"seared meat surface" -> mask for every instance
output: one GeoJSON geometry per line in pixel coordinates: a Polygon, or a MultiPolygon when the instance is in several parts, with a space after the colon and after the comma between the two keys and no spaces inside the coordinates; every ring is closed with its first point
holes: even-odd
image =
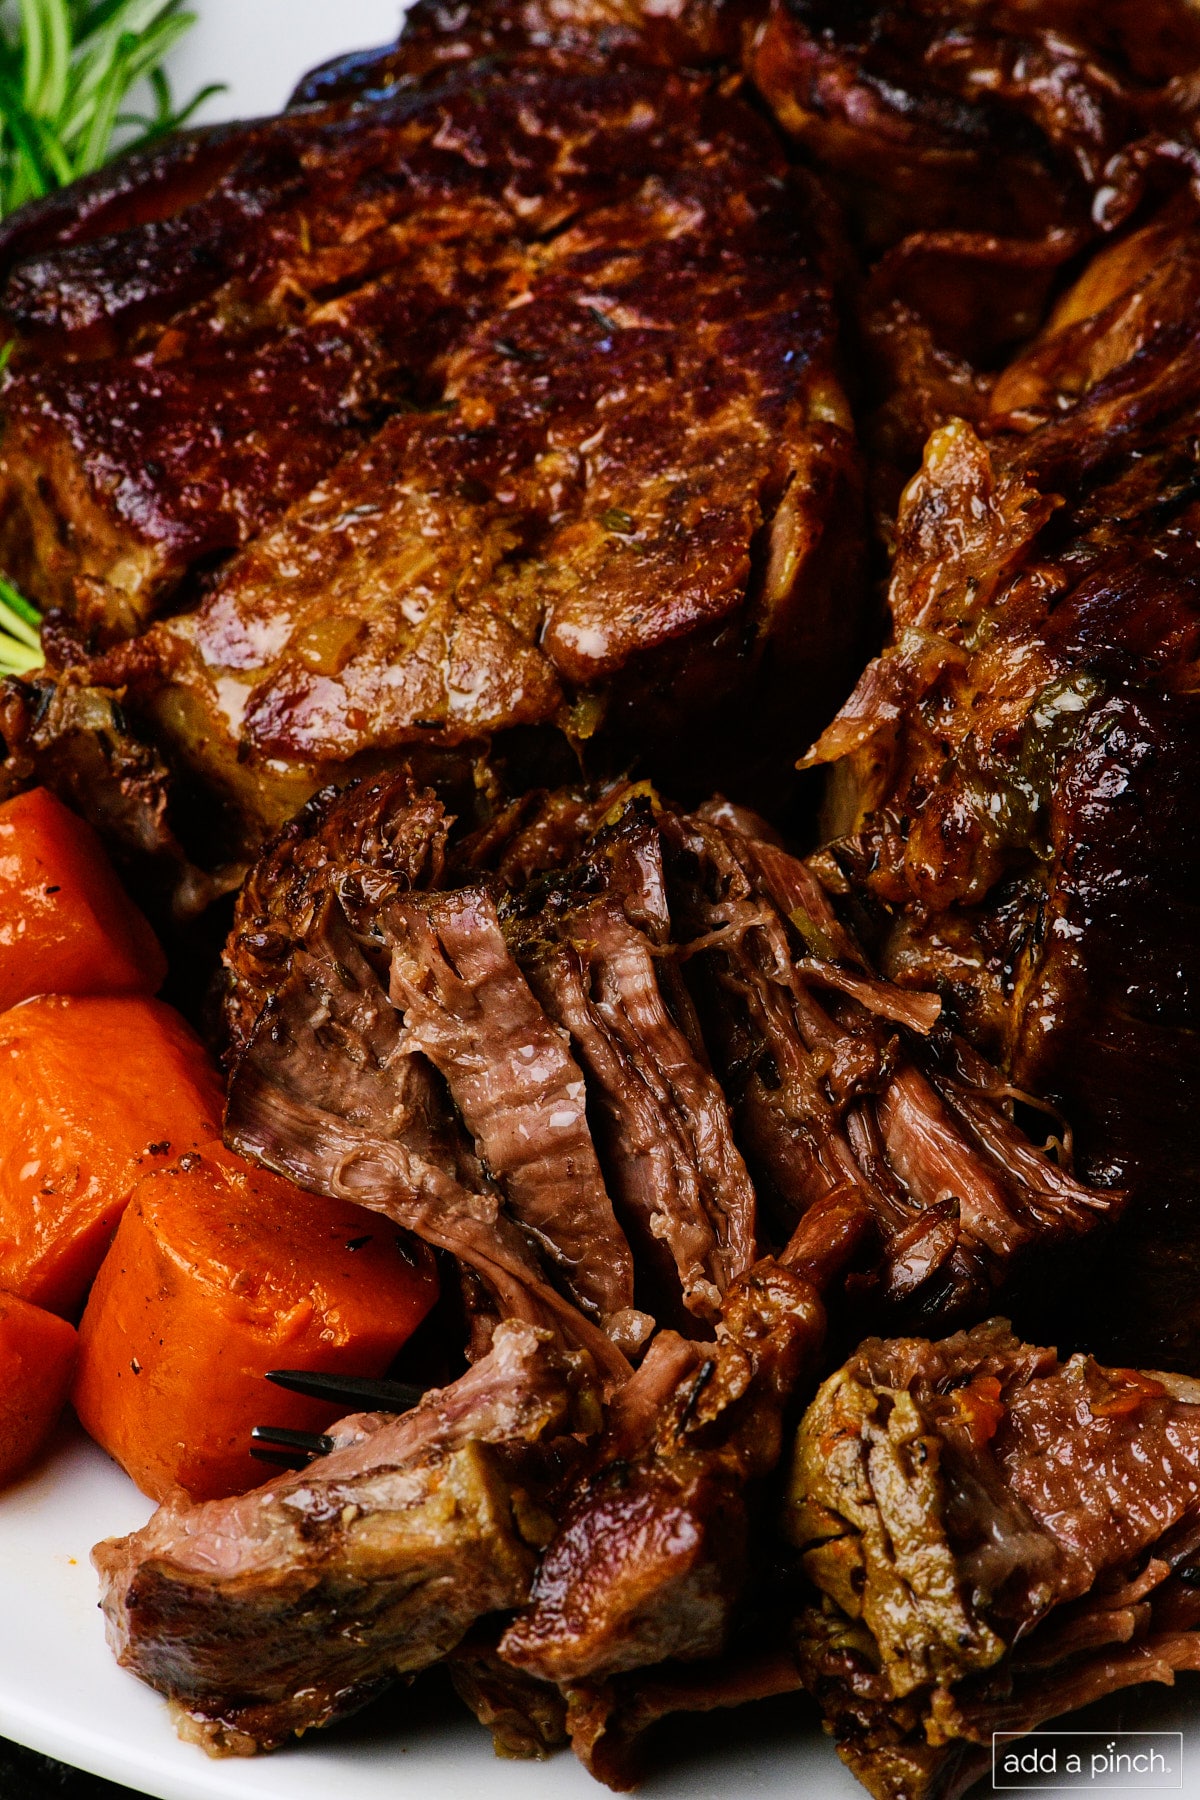
{"type": "Polygon", "coordinates": [[[655,114],[630,124],[636,94],[585,95],[568,81],[537,89],[529,82],[483,95],[478,85],[341,119],[336,111],[245,127],[235,162],[201,195],[185,187],[172,212],[83,243],[72,242],[17,261],[1,298],[11,327],[37,335],[28,370],[11,382],[5,461],[18,503],[8,524],[10,564],[25,549],[35,598],[67,608],[84,625],[124,636],[162,602],[200,554],[240,545],[314,482],[387,406],[442,396],[436,361],[489,293],[495,307],[520,240],[553,228],[632,164],[635,182],[651,137],[668,167],[680,154],[655,114]],[[234,388],[228,404],[256,402],[259,455],[253,459],[234,418],[207,418],[202,381],[207,370],[210,388],[234,388]],[[323,388],[322,409],[288,410],[307,360],[323,388]],[[342,426],[300,449],[309,410],[342,426]],[[226,522],[203,525],[196,512],[215,505],[226,522]]]}
{"type": "Polygon", "coordinates": [[[797,1648],[806,1682],[821,1703],[843,1757],[878,1800],[929,1800],[961,1794],[990,1763],[993,1731],[1019,1732],[1122,1687],[1200,1667],[1193,1565],[1200,1547],[1200,1389],[1187,1380],[1108,1368],[1083,1355],[1061,1363],[1055,1353],[1020,1343],[1000,1320],[941,1341],[870,1339],[823,1387],[804,1417],[791,1474],[785,1527],[821,1597],[797,1622],[797,1648]]]}
{"type": "Polygon", "coordinates": [[[232,809],[231,848],[258,843],[328,778],[523,728],[544,727],[609,756],[639,751],[664,773],[723,755],[747,785],[787,777],[779,736],[805,717],[814,730],[853,676],[865,551],[860,468],[840,375],[830,286],[836,228],[815,183],[789,163],[768,125],[714,76],[566,58],[461,68],[350,107],[337,99],[179,149],[175,177],[143,158],[144,197],[81,197],[75,219],[54,210],[12,242],[0,306],[19,342],[6,390],[0,561],[59,621],[55,655],[67,663],[118,645],[95,669],[107,685],[122,685],[154,737],[232,809]],[[762,709],[776,722],[760,743],[746,729],[762,709]],[[165,607],[171,620],[139,635],[165,607]]]}
{"type": "Polygon", "coordinates": [[[201,771],[251,808],[266,810],[271,792],[389,750],[459,744],[508,727],[554,724],[585,740],[598,730],[664,764],[707,717],[724,745],[733,743],[749,686],[806,710],[849,653],[854,625],[840,592],[855,582],[856,488],[849,420],[824,351],[829,318],[821,289],[795,280],[803,260],[804,193],[779,187],[768,162],[757,178],[741,155],[712,150],[708,169],[657,178],[625,205],[587,216],[511,276],[509,307],[488,317],[449,359],[443,413],[399,415],[235,562],[201,606],[161,627],[153,639],[163,664],[145,706],[200,755],[201,771]]]}
{"type": "MultiPolygon", "coordinates": [[[[1192,678],[1200,632],[1194,457],[1197,392],[1198,224],[1189,200],[1103,253],[1064,298],[1048,331],[997,380],[986,439],[960,421],[935,433],[902,511],[890,595],[895,642],[870,669],[813,756],[836,762],[829,879],[877,909],[883,971],[900,984],[942,991],[969,1032],[1019,1087],[1060,1104],[1075,1129],[1081,1167],[1089,1179],[1130,1189],[1129,1230],[1144,1245],[1134,1298],[1128,1244],[1121,1253],[1123,1355],[1192,1367],[1200,1340],[1195,1304],[1197,1152],[1193,1121],[1200,1098],[1196,1034],[1200,720],[1192,678]]],[[[1110,1327],[1104,1300],[1084,1328],[1099,1346],[1110,1327]]]]}
{"type": "Polygon", "coordinates": [[[1080,254],[1123,228],[1170,188],[1181,185],[1195,158],[1195,99],[1185,74],[1200,62],[1200,36],[1193,11],[1183,4],[1082,6],[1074,0],[900,0],[899,4],[771,0],[761,24],[747,39],[743,65],[783,127],[813,157],[847,210],[867,254],[856,309],[866,370],[863,423],[878,527],[889,544],[896,507],[929,433],[955,415],[974,422],[986,413],[991,386],[1002,364],[1039,329],[1080,254]]]}
{"type": "Polygon", "coordinates": [[[500,1640],[499,1656],[522,1671],[559,1684],[606,1677],[678,1658],[689,1661],[713,1657],[725,1649],[751,1561],[750,1532],[755,1485],[772,1471],[780,1455],[784,1413],[798,1383],[811,1368],[821,1345],[825,1318],[819,1299],[806,1279],[766,1258],[731,1286],[724,1299],[719,1340],[712,1346],[689,1346],[669,1332],[660,1335],[617,1405],[610,1433],[581,1490],[568,1502],[557,1533],[542,1557],[528,1607],[500,1640]],[[664,1369],[675,1379],[664,1395],[664,1369]]]}
{"type": "Polygon", "coordinates": [[[553,0],[495,0],[449,7],[436,0],[413,0],[397,43],[339,58],[312,71],[296,88],[289,106],[369,101],[373,97],[424,86],[449,71],[540,66],[599,68],[616,64],[697,68],[737,63],[744,35],[761,14],[761,0],[677,0],[669,7],[647,7],[642,0],[572,0],[568,6],[553,0]]]}
{"type": "Polygon", "coordinates": [[[93,360],[61,362],[15,376],[8,386],[3,457],[9,509],[0,548],[12,577],[44,604],[64,609],[84,635],[128,635],[169,598],[191,568],[203,570],[250,539],[360,441],[389,407],[428,391],[438,352],[500,290],[515,256],[491,207],[464,208],[459,228],[482,239],[455,258],[440,241],[414,247],[403,265],[343,295],[290,297],[281,322],[247,302],[245,326],[224,317],[181,320],[130,352],[93,360]]]}
{"type": "Polygon", "coordinates": [[[0,234],[1,307],[18,344],[7,380],[0,560],[61,617],[49,639],[60,664],[118,645],[92,669],[98,685],[125,686],[145,730],[227,807],[227,857],[252,850],[324,781],[534,728],[559,735],[603,771],[639,756],[659,781],[697,795],[720,785],[776,809],[787,801],[791,758],[849,686],[864,623],[862,485],[832,294],[860,300],[854,356],[880,504],[894,500],[932,424],[985,410],[995,360],[1039,327],[1062,269],[1193,157],[1186,83],[1191,28],[1159,9],[1133,34],[1117,7],[773,4],[700,0],[666,12],[634,4],[502,0],[463,8],[416,7],[395,47],[317,74],[282,118],[191,135],[40,207],[0,234]],[[859,283],[830,199],[788,153],[790,137],[819,165],[875,265],[859,283]],[[759,95],[752,107],[722,77],[736,63],[759,95]]]}

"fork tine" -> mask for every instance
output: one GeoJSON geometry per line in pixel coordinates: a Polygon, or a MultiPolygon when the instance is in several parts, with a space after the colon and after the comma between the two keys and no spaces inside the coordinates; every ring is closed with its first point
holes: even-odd
{"type": "Polygon", "coordinates": [[[290,1470],[299,1470],[308,1467],[311,1459],[302,1453],[293,1451],[275,1450],[251,1445],[250,1454],[255,1460],[290,1470]]]}
{"type": "Polygon", "coordinates": [[[281,1449],[312,1458],[328,1455],[334,1447],[334,1440],[327,1435],[279,1427],[255,1426],[251,1432],[252,1443],[271,1445],[281,1449]]]}
{"type": "Polygon", "coordinates": [[[350,1409],[404,1413],[415,1407],[423,1397],[424,1389],[406,1383],[347,1376],[307,1370],[274,1370],[267,1372],[266,1379],[283,1388],[306,1396],[345,1405],[350,1409]]]}

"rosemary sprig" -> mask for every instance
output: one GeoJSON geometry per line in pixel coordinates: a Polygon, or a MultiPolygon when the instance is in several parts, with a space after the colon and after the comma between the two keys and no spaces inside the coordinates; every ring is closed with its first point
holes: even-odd
{"type": "Polygon", "coordinates": [[[0,576],[0,675],[20,675],[40,667],[44,661],[40,639],[41,617],[35,608],[4,578],[0,576]]]}
{"type": "Polygon", "coordinates": [[[195,20],[179,0],[0,0],[0,215],[98,168],[114,151],[178,128],[216,88],[205,88],[182,107],[176,107],[161,62],[195,20]],[[153,111],[146,115],[121,111],[132,89],[144,79],[149,86],[153,111]]]}
{"type": "MultiPolygon", "coordinates": [[[[182,107],[176,107],[162,61],[196,19],[179,0],[0,0],[0,216],[98,168],[114,151],[148,141],[180,127],[219,86],[207,86],[182,107]],[[152,111],[143,115],[122,110],[133,88],[145,81],[152,111]]],[[[39,614],[9,581],[0,576],[0,675],[26,673],[42,664],[39,614]]],[[[15,345],[0,346],[0,382],[15,345]]]]}

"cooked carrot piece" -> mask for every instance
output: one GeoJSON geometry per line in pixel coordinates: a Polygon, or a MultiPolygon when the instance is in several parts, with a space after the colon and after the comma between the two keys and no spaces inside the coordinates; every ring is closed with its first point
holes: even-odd
{"type": "Polygon", "coordinates": [[[66,1321],[15,1296],[0,1292],[0,1487],[8,1483],[34,1459],[46,1443],[68,1397],[77,1351],[77,1333],[66,1321]]]}
{"type": "Polygon", "coordinates": [[[71,1314],[78,1308],[104,1256],[130,1192],[147,1169],[212,1138],[219,1130],[223,1099],[220,1081],[198,1039],[171,1008],[145,996],[53,997],[36,997],[0,1018],[0,1286],[52,1311],[71,1314]]]}
{"type": "Polygon", "coordinates": [[[36,994],[156,993],[166,973],[166,959],[147,921],[126,895],[95,832],[44,788],[35,788],[0,805],[0,1012],[36,994]]]}
{"type": "Polygon", "coordinates": [[[285,1392],[262,1379],[269,1369],[284,1367],[380,1376],[437,1297],[436,1271],[429,1253],[386,1221],[351,1204],[318,1198],[230,1154],[218,1142],[148,1177],[137,1187],[92,1292],[80,1329],[81,1351],[73,1401],[85,1427],[149,1496],[159,1499],[178,1484],[195,1500],[223,1497],[260,1485],[268,1476],[263,1464],[250,1455],[250,1434],[255,1424],[321,1432],[344,1410],[285,1392]]]}

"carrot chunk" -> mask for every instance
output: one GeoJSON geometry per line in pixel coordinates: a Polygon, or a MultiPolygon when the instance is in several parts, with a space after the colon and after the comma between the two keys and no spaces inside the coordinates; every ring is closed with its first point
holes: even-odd
{"type": "Polygon", "coordinates": [[[166,959],[147,921],[126,895],[95,832],[44,788],[35,788],[0,805],[0,1012],[38,994],[156,993],[166,974],[166,959]]]}
{"type": "Polygon", "coordinates": [[[67,1399],[77,1354],[77,1333],[65,1320],[12,1295],[0,1292],[0,1487],[8,1483],[36,1458],[49,1437],[67,1399]]]}
{"type": "Polygon", "coordinates": [[[60,997],[44,995],[0,1016],[0,1199],[0,1286],[52,1311],[73,1315],[102,1261],[129,1195],[147,1169],[218,1135],[223,1101],[221,1083],[198,1039],[171,1008],[145,996],[60,997]]]}
{"type": "Polygon", "coordinates": [[[428,1251],[376,1215],[350,1204],[313,1196],[234,1156],[217,1143],[140,1182],[96,1282],[80,1327],[81,1351],[73,1401],[86,1429],[152,1498],[160,1499],[177,1484],[195,1500],[225,1497],[262,1484],[268,1472],[250,1453],[250,1433],[255,1424],[321,1432],[345,1409],[286,1393],[263,1380],[266,1370],[283,1367],[380,1376],[437,1297],[436,1271],[428,1251]]]}

